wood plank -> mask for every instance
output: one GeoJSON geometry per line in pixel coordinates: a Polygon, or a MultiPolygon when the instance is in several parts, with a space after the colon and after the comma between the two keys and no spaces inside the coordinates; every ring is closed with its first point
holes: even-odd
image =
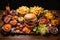
{"type": "MultiPolygon", "coordinates": [[[[0,32],[0,40],[60,40],[60,33],[58,35],[41,36],[41,35],[14,35],[14,36],[2,36],[0,32]]],[[[59,17],[58,19],[60,20],[60,10],[56,10],[56,14],[59,17]]],[[[0,15],[2,15],[2,13],[3,11],[0,11],[0,15]]],[[[0,31],[1,32],[1,30],[0,31]]],[[[1,29],[1,28],[0,28],[1,29]]]]}

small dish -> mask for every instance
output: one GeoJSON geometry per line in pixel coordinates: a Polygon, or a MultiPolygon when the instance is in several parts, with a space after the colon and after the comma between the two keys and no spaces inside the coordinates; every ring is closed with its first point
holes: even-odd
{"type": "Polygon", "coordinates": [[[58,32],[58,28],[54,27],[51,27],[50,32],[53,34],[57,34],[58,32]]]}

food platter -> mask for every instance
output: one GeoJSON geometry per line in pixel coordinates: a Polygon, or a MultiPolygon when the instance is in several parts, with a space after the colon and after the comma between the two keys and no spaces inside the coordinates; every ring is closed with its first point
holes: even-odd
{"type": "Polygon", "coordinates": [[[53,34],[57,34],[58,32],[57,24],[58,25],[59,24],[59,20],[57,19],[56,18],[54,14],[50,11],[49,10],[45,10],[44,8],[37,6],[32,7],[28,8],[27,6],[22,6],[15,10],[10,10],[10,8],[11,7],[7,6],[5,12],[4,10],[2,20],[4,23],[1,28],[2,30],[1,29],[2,34],[34,34],[32,35],[36,34],[34,35],[38,34],[45,35],[50,33],[53,34]]]}

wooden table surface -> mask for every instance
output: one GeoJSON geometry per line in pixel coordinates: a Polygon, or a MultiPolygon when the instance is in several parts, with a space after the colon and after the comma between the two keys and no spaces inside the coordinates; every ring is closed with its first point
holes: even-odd
{"type": "MultiPolygon", "coordinates": [[[[19,35],[9,36],[5,36],[1,35],[1,30],[0,33],[0,40],[60,40],[60,31],[58,35],[50,35],[46,36],[36,35],[19,35]]],[[[58,16],[59,18],[58,19],[60,20],[60,10],[53,10],[51,11],[55,11],[56,16],[58,16]]],[[[0,20],[1,18],[1,17],[3,13],[2,14],[3,10],[0,10],[0,20]]],[[[1,29],[1,28],[0,27],[0,29],[1,29]]]]}

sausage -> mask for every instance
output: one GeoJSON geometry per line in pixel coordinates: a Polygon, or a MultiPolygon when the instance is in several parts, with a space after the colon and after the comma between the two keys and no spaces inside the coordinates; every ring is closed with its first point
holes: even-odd
{"type": "Polygon", "coordinates": [[[15,10],[11,10],[10,13],[12,15],[18,15],[18,14],[15,10]]]}
{"type": "Polygon", "coordinates": [[[12,16],[11,15],[7,15],[4,19],[4,22],[7,23],[10,21],[12,16]]]}

